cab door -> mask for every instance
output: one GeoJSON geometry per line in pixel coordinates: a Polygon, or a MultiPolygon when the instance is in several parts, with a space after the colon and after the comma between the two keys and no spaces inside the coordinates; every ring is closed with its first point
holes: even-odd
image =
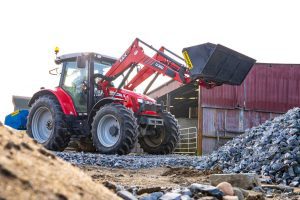
{"type": "Polygon", "coordinates": [[[60,86],[70,95],[72,99],[77,112],[80,113],[87,113],[87,86],[86,88],[88,73],[88,69],[87,65],[83,66],[79,68],[76,60],[72,61],[67,61],[63,63],[63,72],[61,81],[60,86]]]}

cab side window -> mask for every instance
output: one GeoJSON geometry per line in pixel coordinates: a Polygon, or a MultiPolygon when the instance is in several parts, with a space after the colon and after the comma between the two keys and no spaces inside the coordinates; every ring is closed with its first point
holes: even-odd
{"type": "Polygon", "coordinates": [[[62,88],[72,97],[77,112],[87,112],[87,94],[83,91],[82,87],[84,81],[87,81],[87,67],[83,68],[77,68],[77,62],[75,61],[69,61],[71,62],[66,62],[64,63],[65,67],[64,68],[65,70],[64,75],[64,79],[62,84],[62,88]]]}

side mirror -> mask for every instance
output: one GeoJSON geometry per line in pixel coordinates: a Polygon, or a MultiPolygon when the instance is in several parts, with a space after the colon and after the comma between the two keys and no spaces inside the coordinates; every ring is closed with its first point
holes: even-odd
{"type": "Polygon", "coordinates": [[[77,68],[85,68],[86,66],[86,57],[84,56],[78,56],[77,59],[77,68]]]}
{"type": "Polygon", "coordinates": [[[58,67],[50,70],[49,69],[49,74],[52,75],[56,75],[60,74],[59,68],[58,67]]]}

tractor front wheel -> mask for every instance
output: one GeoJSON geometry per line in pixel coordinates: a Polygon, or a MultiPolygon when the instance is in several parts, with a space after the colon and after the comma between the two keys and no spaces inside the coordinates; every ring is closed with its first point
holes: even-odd
{"type": "Polygon", "coordinates": [[[31,108],[28,116],[27,127],[27,134],[41,144],[46,148],[50,150],[59,151],[63,151],[67,147],[70,140],[70,134],[68,133],[64,119],[64,115],[58,102],[54,97],[48,96],[43,96],[38,99],[34,103],[31,108]]]}
{"type": "Polygon", "coordinates": [[[167,112],[162,112],[161,116],[164,121],[164,126],[150,127],[147,131],[151,131],[151,133],[144,136],[139,137],[139,142],[141,146],[144,151],[150,154],[168,154],[172,153],[175,149],[178,141],[179,139],[179,127],[177,121],[173,115],[171,113],[167,112]]]}
{"type": "Polygon", "coordinates": [[[130,153],[136,142],[137,138],[137,123],[132,111],[128,109],[124,106],[120,104],[115,103],[111,103],[104,106],[97,112],[92,123],[92,128],[91,132],[94,146],[99,153],[108,154],[118,154],[122,155],[130,153]]]}

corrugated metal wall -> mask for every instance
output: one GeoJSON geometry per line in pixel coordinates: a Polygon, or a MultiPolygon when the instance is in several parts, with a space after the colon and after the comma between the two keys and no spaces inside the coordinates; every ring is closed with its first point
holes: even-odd
{"type": "Polygon", "coordinates": [[[230,86],[226,85],[214,88],[215,89],[210,90],[202,88],[202,107],[225,108],[232,109],[239,108],[243,108],[247,110],[251,110],[282,113],[293,107],[300,105],[300,64],[256,64],[249,74],[244,82],[241,86],[230,86]]]}
{"type": "Polygon", "coordinates": [[[262,123],[268,119],[273,118],[279,114],[275,113],[271,113],[254,111],[248,111],[237,109],[230,109],[208,108],[203,108],[203,128],[202,132],[203,136],[202,145],[203,145],[202,150],[203,154],[207,154],[211,152],[221,146],[229,140],[243,133],[245,129],[252,128],[250,127],[256,126],[262,123]]]}
{"type": "Polygon", "coordinates": [[[284,64],[256,64],[249,74],[244,82],[241,86],[229,86],[225,85],[209,90],[201,88],[201,95],[200,100],[202,109],[203,121],[203,131],[202,129],[203,139],[202,143],[203,147],[202,150],[204,154],[210,153],[231,138],[243,133],[245,129],[261,124],[268,119],[273,118],[281,113],[283,113],[292,108],[300,105],[300,65],[284,64]]]}

